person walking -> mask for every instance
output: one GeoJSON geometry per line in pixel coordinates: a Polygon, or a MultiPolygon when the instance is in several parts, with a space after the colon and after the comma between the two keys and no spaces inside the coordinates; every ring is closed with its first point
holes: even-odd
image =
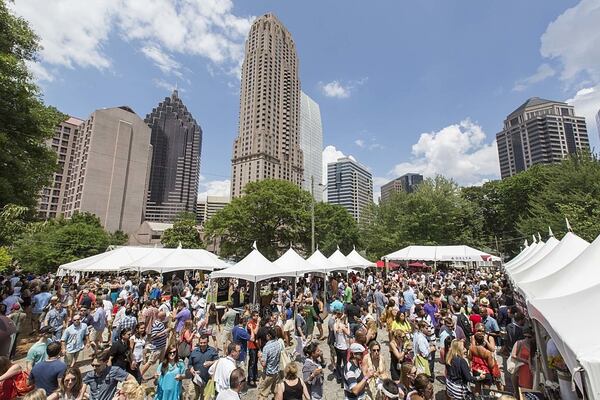
{"type": "Polygon", "coordinates": [[[81,315],[76,313],[73,317],[72,323],[63,333],[61,340],[63,348],[63,352],[65,355],[65,362],[67,366],[74,367],[80,352],[85,347],[87,332],[87,325],[81,321],[81,315]]]}
{"type": "Polygon", "coordinates": [[[322,352],[316,342],[312,342],[304,348],[304,351],[306,356],[302,371],[304,381],[308,388],[311,400],[319,400],[323,398],[323,389],[324,377],[322,359],[322,352]]]}
{"type": "Polygon", "coordinates": [[[193,379],[195,394],[195,398],[198,399],[203,400],[204,396],[204,391],[206,384],[210,378],[209,369],[219,357],[216,349],[208,345],[209,341],[209,335],[201,335],[196,346],[190,355],[188,364],[189,368],[189,372],[193,379]],[[194,377],[197,375],[199,379],[194,377]]]}
{"type": "Polygon", "coordinates": [[[271,327],[266,330],[266,338],[267,342],[259,355],[264,372],[264,375],[258,386],[258,400],[263,400],[270,399],[275,392],[276,385],[278,380],[278,376],[280,369],[280,361],[282,349],[274,328],[271,327]]]}
{"type": "Polygon", "coordinates": [[[284,370],[283,380],[277,384],[275,395],[275,400],[310,400],[310,395],[305,383],[298,377],[298,367],[296,363],[292,362],[287,365],[284,370]]]}
{"type": "Polygon", "coordinates": [[[237,366],[237,362],[240,352],[240,344],[230,343],[227,347],[227,356],[220,358],[210,367],[209,372],[213,378],[215,383],[215,389],[217,393],[225,391],[231,386],[229,381],[231,373],[237,366]]]}
{"type": "Polygon", "coordinates": [[[130,380],[135,382],[134,377],[129,374],[123,369],[116,366],[108,366],[108,362],[110,358],[110,354],[107,350],[96,356],[92,361],[91,365],[93,369],[86,374],[83,379],[83,383],[89,386],[89,400],[109,400],[114,398],[117,391],[117,385],[121,382],[129,381],[130,380]]]}
{"type": "Polygon", "coordinates": [[[174,346],[170,346],[165,354],[164,358],[158,366],[156,376],[157,379],[155,400],[178,400],[181,398],[182,386],[182,381],[185,377],[185,365],[183,361],[180,361],[177,352],[177,348],[174,346]]]}
{"type": "Polygon", "coordinates": [[[226,391],[221,392],[217,395],[216,400],[240,400],[240,394],[244,389],[244,382],[246,382],[245,373],[242,368],[235,368],[231,373],[229,381],[230,381],[230,386],[226,391]]]}
{"type": "Polygon", "coordinates": [[[445,361],[446,367],[446,393],[449,398],[453,400],[464,400],[471,392],[469,388],[470,383],[475,383],[485,378],[485,373],[480,373],[476,378],[471,372],[466,358],[467,352],[464,346],[463,340],[458,339],[454,339],[451,343],[446,355],[445,361]]]}
{"type": "Polygon", "coordinates": [[[38,362],[32,369],[29,376],[29,383],[35,386],[35,388],[41,388],[45,390],[48,395],[57,390],[59,385],[59,380],[64,374],[67,369],[67,365],[61,359],[61,344],[57,342],[53,342],[47,345],[47,357],[45,361],[38,362]]]}
{"type": "Polygon", "coordinates": [[[258,332],[260,321],[259,313],[255,310],[252,314],[251,318],[248,322],[246,328],[250,336],[248,343],[248,387],[255,388],[258,377],[258,350],[259,352],[257,334],[258,332]]]}

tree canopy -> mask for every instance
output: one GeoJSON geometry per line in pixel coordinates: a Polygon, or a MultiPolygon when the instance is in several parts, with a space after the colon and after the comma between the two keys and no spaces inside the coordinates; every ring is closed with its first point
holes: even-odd
{"type": "Polygon", "coordinates": [[[26,62],[35,61],[36,54],[39,49],[38,39],[24,19],[16,17],[10,13],[4,0],[0,0],[0,149],[0,208],[10,203],[32,207],[36,204],[39,192],[44,185],[48,184],[52,173],[56,170],[57,162],[55,153],[44,142],[53,136],[57,124],[64,120],[65,116],[52,107],[45,106],[42,101],[40,92],[27,68],[26,62]]]}
{"type": "Polygon", "coordinates": [[[203,246],[198,230],[196,228],[196,218],[194,213],[184,212],[179,214],[174,222],[173,227],[165,230],[161,238],[161,243],[167,248],[176,248],[180,245],[184,248],[202,248],[203,246]]]}
{"type": "Polygon", "coordinates": [[[19,264],[24,270],[39,273],[56,270],[59,265],[79,259],[91,256],[105,251],[108,246],[124,244],[122,232],[117,232],[110,234],[104,230],[98,217],[89,213],[76,213],[69,219],[56,219],[38,223],[27,231],[16,241],[12,250],[13,257],[18,260],[19,264]]]}
{"type": "MultiPolygon", "coordinates": [[[[252,243],[256,241],[259,250],[269,259],[274,260],[292,245],[306,255],[310,254],[311,234],[311,204],[313,200],[308,192],[287,181],[270,179],[246,184],[244,196],[233,199],[231,203],[209,220],[206,225],[206,232],[209,237],[220,237],[220,254],[225,257],[242,258],[252,250],[252,243]]],[[[325,252],[333,252],[338,244],[344,249],[349,250],[358,240],[358,232],[355,221],[343,207],[318,202],[315,206],[315,243],[325,252]]]]}

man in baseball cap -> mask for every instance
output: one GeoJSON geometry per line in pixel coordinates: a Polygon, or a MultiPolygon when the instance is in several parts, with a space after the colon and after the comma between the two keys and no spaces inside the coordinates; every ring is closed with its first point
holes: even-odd
{"type": "Polygon", "coordinates": [[[374,373],[373,369],[369,369],[366,374],[363,374],[360,365],[362,361],[365,350],[365,347],[358,343],[352,343],[349,349],[350,357],[344,372],[344,392],[346,400],[359,398],[363,398],[364,396],[368,381],[372,377],[374,373]]]}

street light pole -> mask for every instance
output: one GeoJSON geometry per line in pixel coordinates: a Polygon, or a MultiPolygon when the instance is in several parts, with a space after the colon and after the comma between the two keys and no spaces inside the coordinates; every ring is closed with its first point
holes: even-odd
{"type": "Polygon", "coordinates": [[[315,251],[315,209],[314,188],[314,177],[315,176],[311,175],[311,253],[312,255],[315,251]]]}

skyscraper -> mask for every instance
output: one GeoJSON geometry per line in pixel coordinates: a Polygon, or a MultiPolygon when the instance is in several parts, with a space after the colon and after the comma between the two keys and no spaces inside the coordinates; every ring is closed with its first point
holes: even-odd
{"type": "Polygon", "coordinates": [[[322,164],[323,142],[323,133],[319,106],[316,102],[303,92],[301,92],[300,115],[300,146],[303,154],[304,164],[304,178],[302,187],[306,190],[313,193],[315,201],[322,201],[322,197],[323,193],[319,185],[322,181],[322,164]],[[312,180],[314,187],[310,188],[312,180]]]}
{"type": "Polygon", "coordinates": [[[413,191],[416,185],[423,182],[423,175],[412,173],[408,173],[389,182],[385,184],[381,187],[381,201],[383,202],[389,199],[393,192],[394,193],[402,191],[409,193],[413,191]]]}
{"type": "Polygon", "coordinates": [[[78,133],[78,127],[83,121],[74,117],[70,117],[56,127],[55,133],[53,138],[47,141],[48,146],[56,152],[58,160],[58,170],[53,174],[51,186],[44,187],[41,191],[37,209],[39,218],[49,219],[60,216],[63,212],[63,208],[67,201],[66,193],[68,180],[72,162],[76,140],[78,133]]]}
{"type": "Polygon", "coordinates": [[[242,68],[240,99],[239,131],[233,147],[231,193],[233,197],[240,196],[246,183],[270,178],[287,180],[301,186],[303,177],[303,159],[299,136],[300,86],[298,75],[298,64],[295,45],[290,33],[273,14],[267,14],[254,21],[245,45],[245,57],[242,68]]]}
{"type": "Polygon", "coordinates": [[[67,187],[67,198],[64,210],[65,217],[70,217],[77,211],[90,212],[99,217],[106,230],[113,232],[119,230],[129,234],[134,233],[141,225],[148,183],[148,179],[152,152],[150,141],[151,132],[146,123],[128,106],[96,110],[90,117],[79,126],[75,145],[71,171],[67,187]]]}
{"type": "Polygon", "coordinates": [[[151,143],[153,152],[145,211],[145,219],[150,221],[165,222],[173,222],[179,212],[196,212],[196,206],[198,191],[200,160],[202,137],[202,130],[179,97],[176,89],[170,96],[166,98],[146,116],[145,121],[151,129],[151,143]]]}
{"type": "Polygon", "coordinates": [[[341,205],[359,222],[364,215],[366,207],[373,202],[373,185],[371,173],[363,166],[349,157],[343,157],[332,163],[328,163],[327,174],[327,193],[328,203],[341,205]]]}
{"type": "Polygon", "coordinates": [[[585,118],[575,115],[574,107],[566,103],[542,99],[535,97],[529,99],[509,115],[504,122],[504,128],[496,137],[502,178],[510,177],[538,163],[554,163],[559,162],[567,155],[581,150],[589,151],[589,143],[585,118]]]}

